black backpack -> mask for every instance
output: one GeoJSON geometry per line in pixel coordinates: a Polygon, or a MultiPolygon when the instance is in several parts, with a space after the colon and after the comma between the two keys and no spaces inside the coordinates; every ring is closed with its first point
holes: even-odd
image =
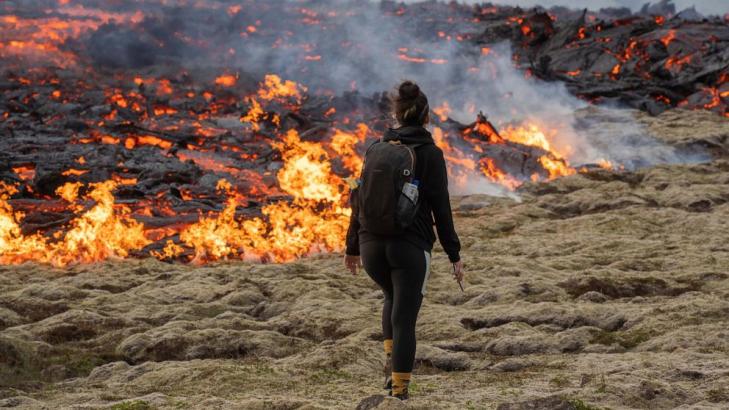
{"type": "Polygon", "coordinates": [[[365,153],[364,162],[361,174],[359,187],[353,192],[353,212],[357,212],[360,225],[367,231],[375,234],[386,235],[394,235],[403,233],[412,222],[420,204],[415,186],[415,195],[407,195],[403,192],[403,188],[411,190],[413,181],[416,164],[416,157],[414,149],[422,144],[407,145],[393,140],[387,141],[379,140],[371,145],[365,153]]]}

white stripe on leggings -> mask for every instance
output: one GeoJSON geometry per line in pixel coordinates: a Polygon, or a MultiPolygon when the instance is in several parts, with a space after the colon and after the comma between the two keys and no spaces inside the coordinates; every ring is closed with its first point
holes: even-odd
{"type": "Polygon", "coordinates": [[[431,254],[426,251],[424,251],[425,256],[426,270],[422,287],[421,292],[422,295],[425,295],[426,291],[426,285],[430,272],[430,264],[431,254]]]}

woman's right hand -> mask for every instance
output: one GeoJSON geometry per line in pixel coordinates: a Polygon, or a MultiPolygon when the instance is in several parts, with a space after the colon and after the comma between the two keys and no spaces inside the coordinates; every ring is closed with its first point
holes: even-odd
{"type": "Polygon", "coordinates": [[[462,260],[459,260],[459,261],[452,264],[453,268],[453,275],[455,280],[460,283],[463,279],[464,277],[463,264],[462,260]]]}
{"type": "Polygon", "coordinates": [[[357,273],[358,268],[362,266],[360,256],[350,255],[345,255],[344,262],[346,269],[347,269],[353,274],[351,275],[356,275],[357,273]]]}

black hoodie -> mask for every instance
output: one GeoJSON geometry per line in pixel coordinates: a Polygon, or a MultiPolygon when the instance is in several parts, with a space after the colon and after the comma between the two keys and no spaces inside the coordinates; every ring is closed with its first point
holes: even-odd
{"type": "MultiPolygon", "coordinates": [[[[416,158],[416,166],[414,179],[419,180],[419,196],[421,204],[414,221],[402,236],[403,238],[424,250],[430,252],[436,239],[433,227],[435,223],[439,240],[451,262],[459,261],[460,243],[454,227],[449,199],[446,163],[441,149],[436,146],[430,133],[421,126],[406,126],[395,129],[388,129],[383,136],[383,141],[398,140],[405,144],[423,144],[415,148],[416,158]]],[[[368,232],[361,227],[357,218],[357,213],[353,212],[350,221],[346,242],[346,255],[359,255],[359,243],[374,240],[382,240],[382,237],[368,232]]]]}

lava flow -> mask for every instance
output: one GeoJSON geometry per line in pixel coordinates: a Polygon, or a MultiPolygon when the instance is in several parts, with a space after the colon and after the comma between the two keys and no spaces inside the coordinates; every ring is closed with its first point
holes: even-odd
{"type": "MultiPolygon", "coordinates": [[[[258,154],[245,153],[245,147],[218,140],[213,146],[210,139],[226,135],[222,130],[203,128],[200,121],[211,113],[197,113],[189,122],[194,136],[184,143],[174,142],[164,133],[181,128],[181,123],[144,132],[123,120],[112,128],[129,128],[114,134],[102,132],[124,110],[146,121],[178,115],[180,110],[155,106],[151,113],[142,108],[151,105],[140,88],[145,84],[170,84],[163,80],[132,81],[138,91],[117,90],[107,94],[109,112],[88,133],[91,137],[75,139],[78,145],[120,147],[132,157],[137,150],[152,149],[165,158],[176,158],[216,179],[213,201],[225,206],[223,210],[197,211],[199,203],[211,196],[183,183],[126,205],[126,191],[144,183],[144,172],[121,160],[111,180],[83,183],[93,172],[87,161],[96,154],[88,149],[71,167],[58,172],[68,180],[51,194],[40,195],[48,201],[47,208],[21,210],[29,203],[17,197],[21,189],[31,197],[36,190],[32,185],[4,185],[0,205],[2,228],[0,232],[0,264],[19,263],[30,260],[64,266],[68,264],[147,254],[162,259],[180,259],[201,263],[230,258],[263,261],[286,261],[313,253],[340,250],[350,214],[347,204],[347,186],[343,178],[357,173],[361,166],[363,148],[378,135],[362,122],[354,123],[352,131],[336,128],[319,130],[325,137],[318,141],[304,141],[296,129],[283,126],[283,115],[275,111],[286,108],[293,119],[300,109],[307,88],[272,74],[266,76],[256,92],[242,98],[246,106],[237,120],[243,134],[256,138],[268,148],[269,165],[276,164],[276,172],[264,171],[263,177],[230,159],[259,160],[258,154]],[[44,212],[46,217],[58,216],[60,220],[51,222],[53,228],[45,230],[29,221],[24,214],[28,212],[44,212]],[[260,199],[269,202],[256,207],[250,204],[260,199]],[[171,196],[179,203],[177,208],[170,203],[171,196]],[[115,204],[114,190],[122,203],[115,204]],[[160,219],[170,222],[160,228],[160,219]],[[252,212],[237,212],[253,208],[252,212]]],[[[478,158],[482,144],[504,144],[511,142],[540,150],[534,165],[542,164],[542,177],[535,173],[533,179],[552,178],[574,172],[557,152],[551,151],[548,139],[535,125],[506,129],[502,136],[485,120],[464,131],[466,137],[451,129],[448,134],[438,125],[434,130],[434,136],[448,159],[450,172],[457,187],[479,172],[493,181],[513,189],[523,182],[500,170],[490,158],[478,158]],[[495,140],[468,138],[470,131],[476,132],[489,126],[495,140]],[[450,141],[463,146],[458,149],[450,141]]],[[[44,171],[21,165],[13,169],[20,181],[43,181],[44,171]]],[[[185,176],[165,175],[159,177],[173,180],[185,176]]],[[[228,87],[217,77],[214,84],[228,87]]],[[[158,90],[151,86],[148,92],[158,95],[158,90]]],[[[346,116],[341,125],[351,122],[346,116]]],[[[214,102],[209,110],[216,110],[214,102]]]]}
{"type": "MultiPolygon", "coordinates": [[[[307,2],[203,1],[176,6],[161,2],[125,0],[104,7],[60,1],[55,7],[20,10],[12,4],[0,5],[0,131],[0,264],[47,263],[60,267],[115,258],[152,257],[169,261],[204,263],[228,259],[283,263],[310,254],[341,251],[349,216],[347,178],[359,173],[365,148],[392,125],[386,92],[396,76],[410,74],[430,85],[432,134],[447,159],[450,182],[455,191],[467,191],[474,181],[487,181],[509,191],[525,183],[552,180],[593,166],[611,169],[621,161],[607,156],[582,157],[563,132],[572,125],[538,111],[504,109],[487,119],[479,91],[465,92],[488,81],[499,82],[499,70],[512,70],[530,87],[538,79],[567,81],[569,91],[590,102],[619,94],[630,105],[652,112],[678,106],[727,114],[729,78],[725,67],[699,73],[696,64],[713,60],[724,35],[697,46],[696,37],[713,29],[724,34],[727,22],[711,21],[700,27],[650,15],[621,20],[594,13],[524,11],[518,8],[471,6],[431,2],[410,6],[359,2],[346,9],[334,1],[307,2]],[[349,36],[353,27],[372,27],[372,15],[390,22],[366,35],[349,36]],[[433,28],[412,30],[400,21],[417,22],[428,20],[433,28]],[[495,43],[511,40],[513,59],[495,43]],[[689,77],[704,84],[699,88],[686,86],[689,77]]],[[[512,97],[502,92],[504,105],[512,97]]]]}

